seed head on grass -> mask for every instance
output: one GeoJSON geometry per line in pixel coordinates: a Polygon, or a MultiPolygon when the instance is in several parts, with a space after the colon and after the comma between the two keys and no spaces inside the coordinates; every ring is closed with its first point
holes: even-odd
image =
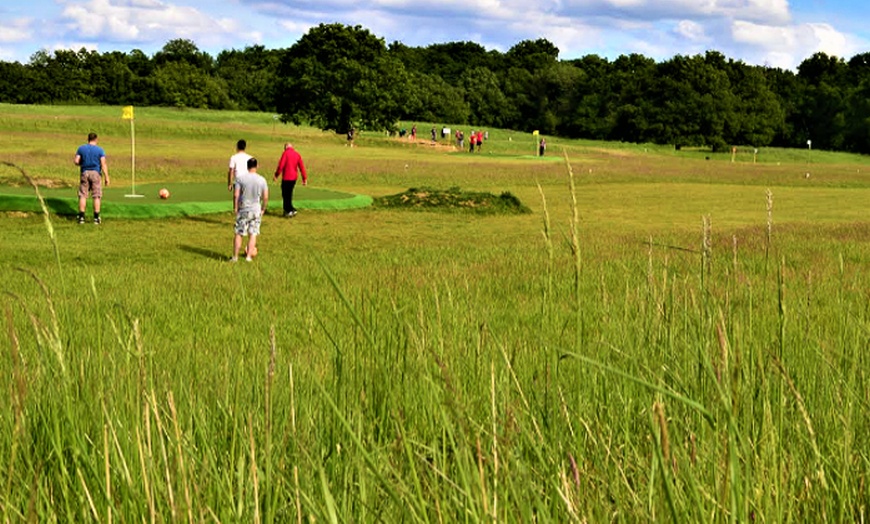
{"type": "Polygon", "coordinates": [[[660,429],[662,454],[665,463],[672,464],[672,467],[676,466],[672,463],[669,436],[668,426],[663,404],[657,401],[654,405],[654,412],[659,429],[660,429]]]}
{"type": "Polygon", "coordinates": [[[772,235],[772,222],[773,202],[773,198],[772,191],[768,188],[766,191],[766,198],[767,220],[767,249],[769,249],[771,245],[772,235]]]}

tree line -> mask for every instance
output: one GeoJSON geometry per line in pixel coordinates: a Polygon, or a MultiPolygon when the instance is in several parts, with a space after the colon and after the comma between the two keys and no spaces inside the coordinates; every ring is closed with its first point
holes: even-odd
{"type": "Polygon", "coordinates": [[[400,120],[500,127],[566,137],[707,147],[720,151],[733,145],[803,147],[811,140],[814,148],[870,153],[870,53],[856,55],[849,60],[817,53],[803,61],[795,71],[746,64],[715,51],[658,62],[635,53],[609,60],[596,55],[560,61],[558,48],[545,39],[521,41],[504,53],[470,42],[452,42],[412,48],[399,42],[388,43],[361,27],[321,23],[287,49],[267,49],[260,45],[222,51],[214,58],[187,39],[171,40],[150,57],[140,50],[103,52],[85,50],[38,51],[26,64],[0,61],[0,102],[23,104],[101,104],[253,110],[279,113],[284,122],[306,123],[341,133],[350,129],[393,130],[400,120]]]}

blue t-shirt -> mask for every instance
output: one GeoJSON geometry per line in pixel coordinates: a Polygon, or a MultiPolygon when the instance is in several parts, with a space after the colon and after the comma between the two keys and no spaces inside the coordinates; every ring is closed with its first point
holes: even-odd
{"type": "Polygon", "coordinates": [[[100,146],[89,144],[84,144],[78,148],[76,154],[81,158],[80,163],[81,172],[90,171],[95,171],[99,173],[101,169],[101,158],[105,157],[104,151],[100,146]]]}

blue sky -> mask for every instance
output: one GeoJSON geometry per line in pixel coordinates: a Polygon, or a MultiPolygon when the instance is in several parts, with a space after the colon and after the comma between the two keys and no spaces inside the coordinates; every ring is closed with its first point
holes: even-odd
{"type": "Polygon", "coordinates": [[[5,25],[0,31],[0,60],[27,62],[34,51],[85,48],[104,51],[140,49],[150,55],[159,50],[170,39],[186,37],[214,56],[222,50],[262,44],[268,48],[288,48],[313,25],[335,22],[363,26],[388,42],[399,41],[412,46],[472,40],[490,49],[505,51],[521,40],[547,38],[559,48],[562,60],[594,53],[612,59],[624,54],[639,53],[657,60],[715,50],[744,62],[792,69],[818,50],[847,59],[859,53],[870,52],[870,32],[867,28],[870,3],[854,0],[363,0],[34,0],[2,3],[0,13],[5,25]]]}

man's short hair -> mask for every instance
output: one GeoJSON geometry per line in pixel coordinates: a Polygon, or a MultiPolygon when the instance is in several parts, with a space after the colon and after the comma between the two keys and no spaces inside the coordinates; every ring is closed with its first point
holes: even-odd
{"type": "Polygon", "coordinates": [[[242,151],[244,151],[246,148],[246,142],[244,139],[240,139],[237,143],[237,150],[242,151]]]}
{"type": "Polygon", "coordinates": [[[96,140],[98,136],[95,132],[90,132],[88,135],[88,142],[96,140]]]}
{"type": "Polygon", "coordinates": [[[258,167],[258,163],[257,159],[252,157],[253,158],[248,159],[247,162],[247,166],[248,170],[250,170],[258,167]]]}

